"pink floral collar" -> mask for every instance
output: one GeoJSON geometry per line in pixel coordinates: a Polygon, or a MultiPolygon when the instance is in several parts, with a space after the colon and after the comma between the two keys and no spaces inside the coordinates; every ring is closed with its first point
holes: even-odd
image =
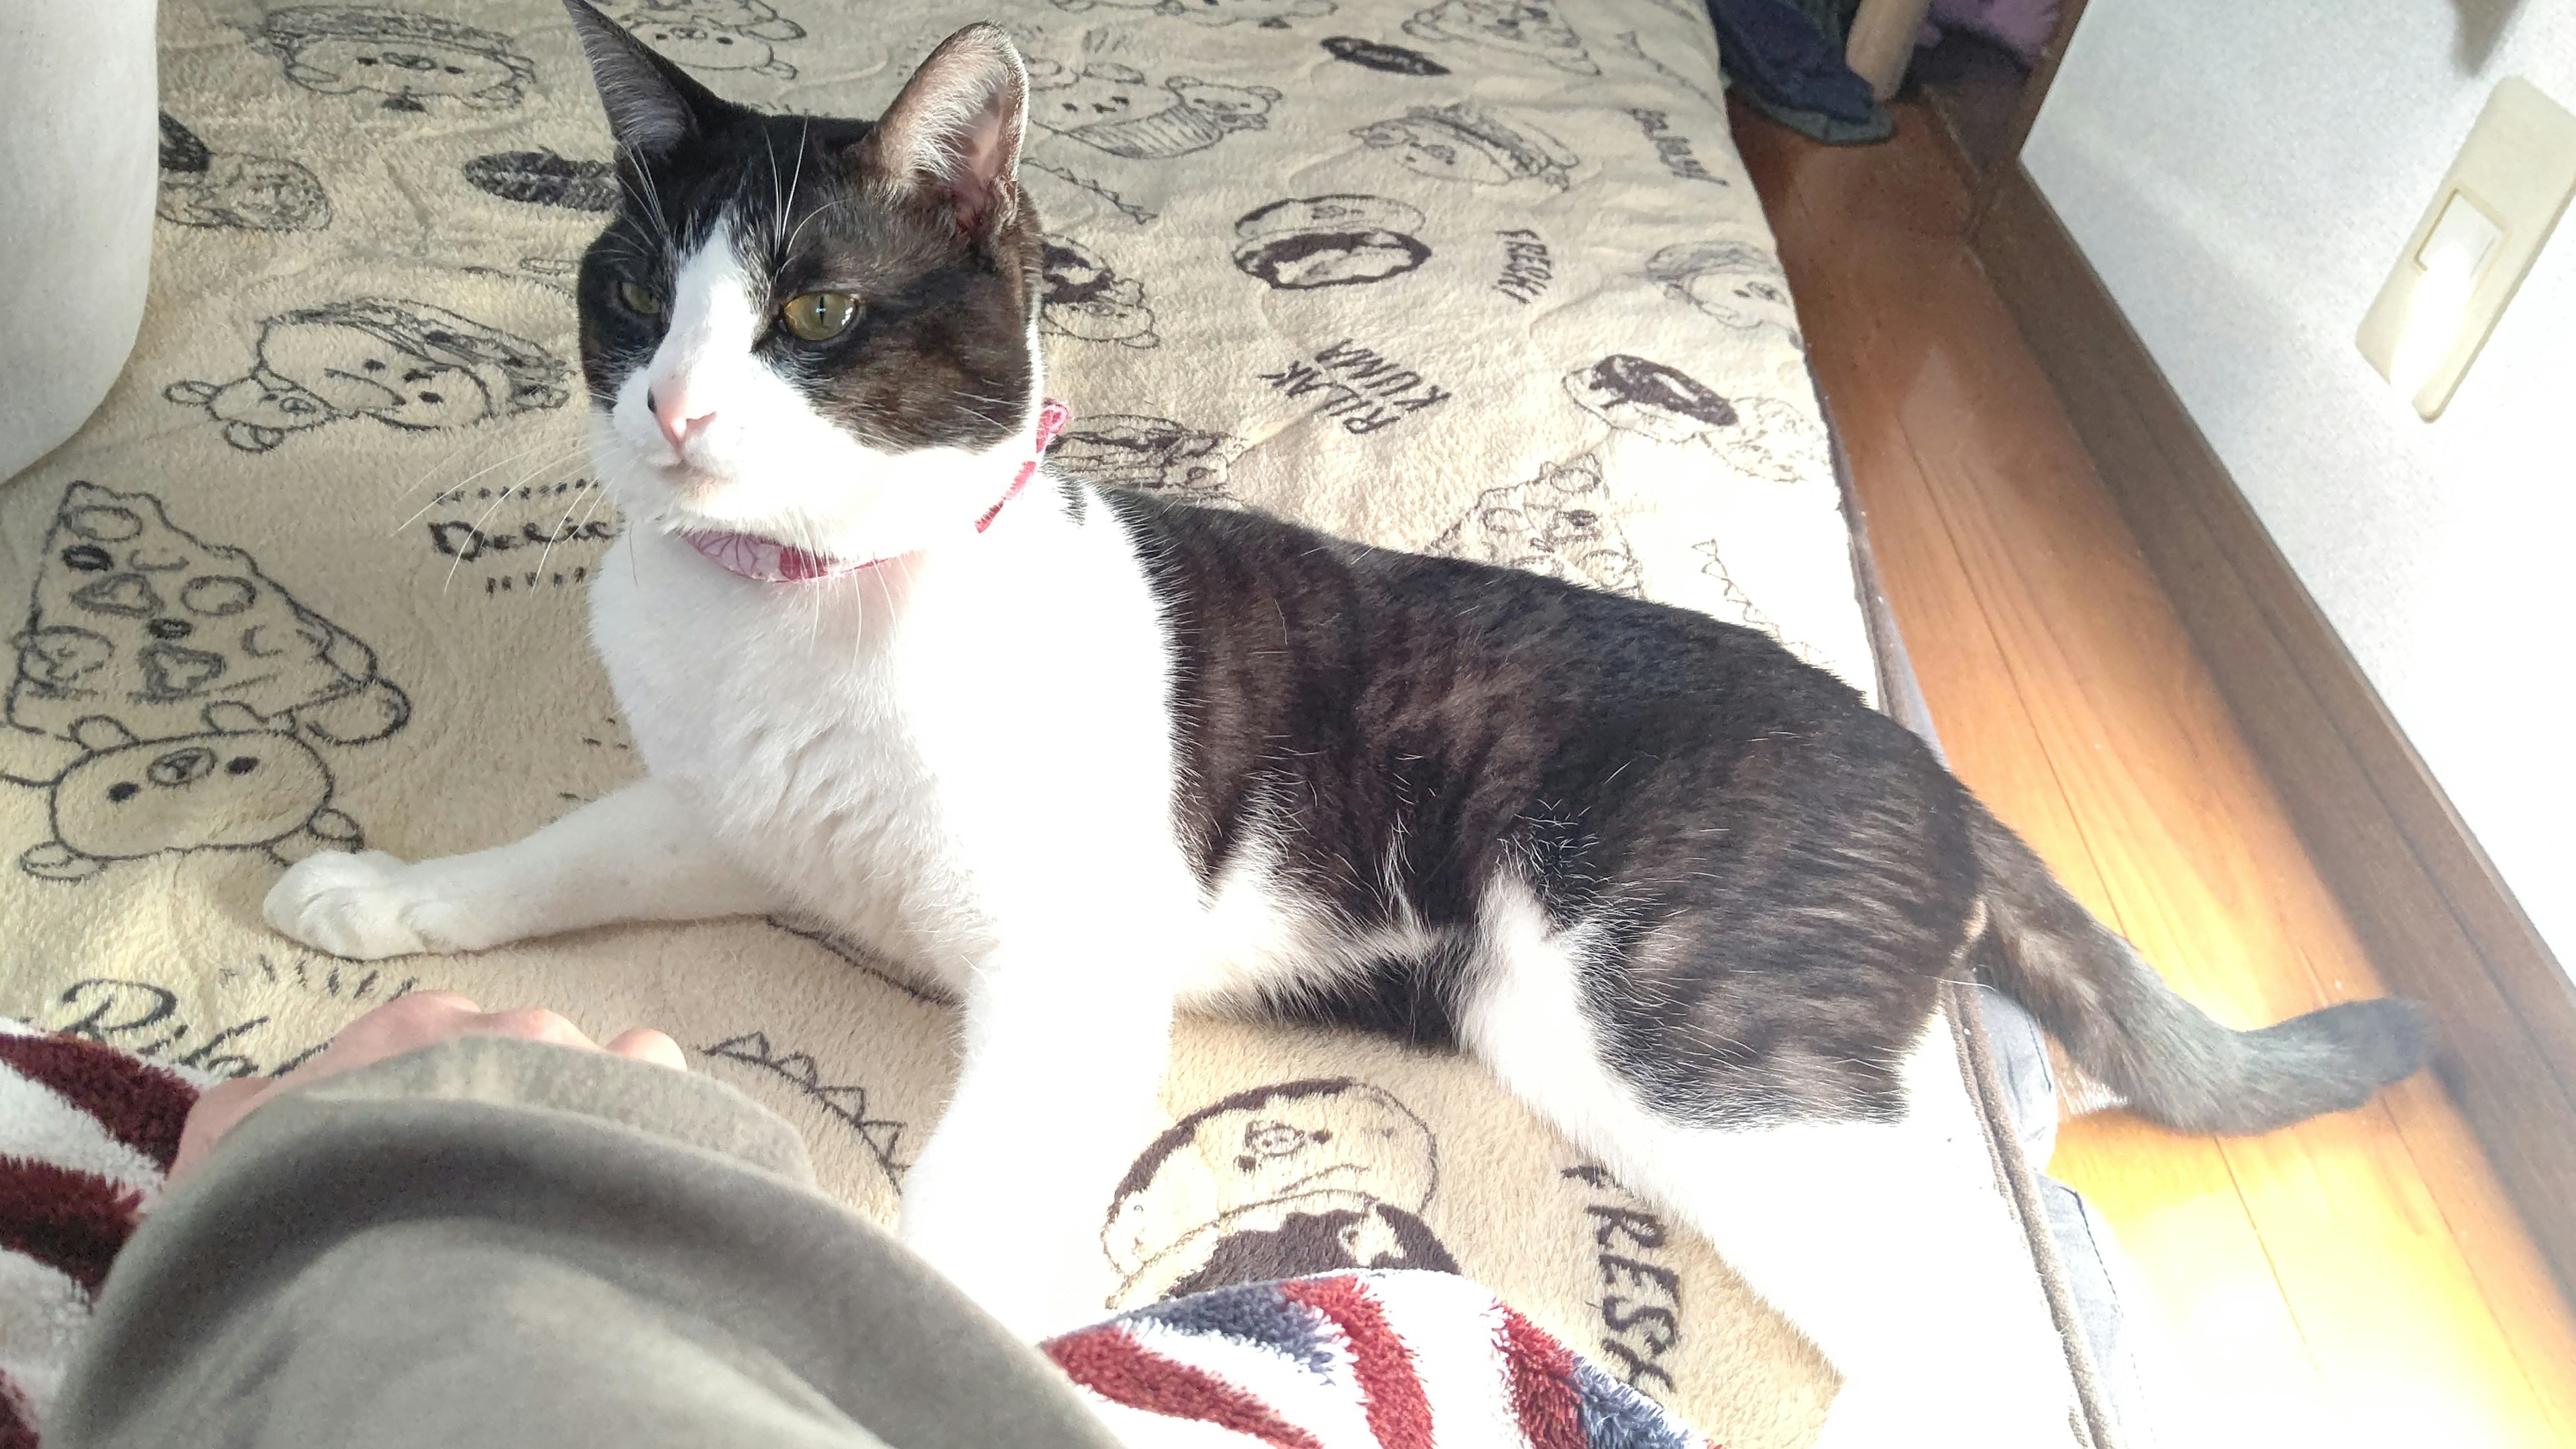
{"type": "MultiPolygon", "coordinates": [[[[680,536],[705,557],[734,574],[761,582],[801,582],[853,573],[886,561],[882,558],[853,560],[825,557],[771,538],[743,532],[682,530],[680,536]]],[[[1019,495],[1034,476],[1046,449],[1069,421],[1070,409],[1062,402],[1051,398],[1043,401],[1037,419],[1036,454],[1026,461],[1003,496],[975,522],[978,534],[987,530],[1008,503],[1019,495]]]]}

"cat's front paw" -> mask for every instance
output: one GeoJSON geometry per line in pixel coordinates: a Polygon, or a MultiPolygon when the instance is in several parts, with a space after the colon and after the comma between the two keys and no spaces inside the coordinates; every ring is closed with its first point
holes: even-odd
{"type": "Polygon", "coordinates": [[[352,853],[329,851],[310,855],[289,868],[263,900],[262,915],[272,927],[295,941],[332,955],[354,960],[375,960],[442,949],[450,943],[429,939],[415,923],[423,902],[403,881],[414,867],[383,851],[352,853]]]}

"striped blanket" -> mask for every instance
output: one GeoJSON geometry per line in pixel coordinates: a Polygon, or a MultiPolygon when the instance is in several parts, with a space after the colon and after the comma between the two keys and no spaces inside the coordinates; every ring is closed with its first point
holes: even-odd
{"type": "MultiPolygon", "coordinates": [[[[1617,1381],[1466,1279],[1443,1273],[1376,1271],[1218,1288],[1134,1310],[1043,1345],[1123,1441],[1144,1449],[1197,1449],[1264,1444],[1286,1449],[1428,1449],[1433,1444],[1501,1449],[1697,1449],[1706,1443],[1641,1394],[1617,1381]]],[[[70,1033],[46,1033],[0,1018],[0,1449],[31,1449],[116,1254],[157,1201],[188,1110],[217,1075],[142,1058],[70,1033]]]]}
{"type": "Polygon", "coordinates": [[[1257,1443],[1293,1449],[1699,1449],[1708,1444],[1648,1398],[1602,1371],[1468,1279],[1431,1271],[1380,1271],[1336,1274],[1208,1290],[1128,1313],[1044,1344],[1121,1440],[1140,1449],[1208,1449],[1257,1443]]]}

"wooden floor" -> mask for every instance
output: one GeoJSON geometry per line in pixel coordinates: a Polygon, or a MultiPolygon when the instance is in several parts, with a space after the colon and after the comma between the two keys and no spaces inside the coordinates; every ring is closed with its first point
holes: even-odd
{"type": "MultiPolygon", "coordinates": [[[[1881,147],[1822,148],[1740,110],[1736,130],[1780,240],[1816,369],[1847,443],[1888,593],[1957,773],[2048,859],[2076,895],[2129,936],[2181,991],[2232,1024],[2253,1025],[2380,988],[2011,322],[1961,241],[1968,201],[1924,110],[1904,107],[1897,139],[1881,147]]],[[[2164,1318],[2184,1420],[2166,1444],[2444,1448],[2576,1444],[2576,1324],[2466,1127],[2434,1082],[2418,1077],[2366,1108],[2258,1139],[2184,1138],[2114,1113],[2067,1125],[2049,1171],[2080,1188],[2110,1221],[2164,1318]]]]}

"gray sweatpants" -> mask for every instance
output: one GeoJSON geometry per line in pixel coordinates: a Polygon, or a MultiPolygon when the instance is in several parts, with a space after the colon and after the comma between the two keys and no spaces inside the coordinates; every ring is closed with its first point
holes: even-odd
{"type": "Polygon", "coordinates": [[[393,1449],[397,1446],[712,1446],[1109,1446],[1115,1443],[1058,1373],[877,1228],[816,1192],[803,1144],[785,1122],[721,1083],[648,1064],[512,1039],[466,1038],[327,1079],[265,1105],[143,1226],[115,1266],[44,1438],[48,1449],[177,1445],[393,1449]]]}

